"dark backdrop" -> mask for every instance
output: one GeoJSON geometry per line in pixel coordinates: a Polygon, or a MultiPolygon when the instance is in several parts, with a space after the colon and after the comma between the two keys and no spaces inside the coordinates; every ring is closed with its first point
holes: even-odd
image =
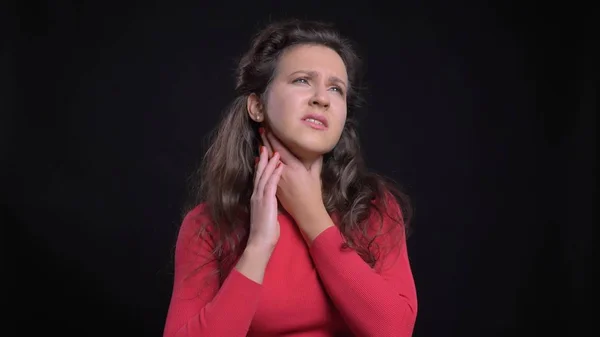
{"type": "Polygon", "coordinates": [[[6,288],[17,320],[8,324],[22,335],[33,335],[33,329],[65,335],[161,336],[171,290],[172,252],[186,194],[186,180],[202,156],[204,138],[233,94],[233,71],[253,32],[269,20],[291,16],[332,21],[357,43],[366,62],[367,105],[361,110],[361,135],[370,168],[398,180],[412,197],[417,210],[413,231],[408,243],[421,306],[414,336],[495,336],[534,335],[550,331],[581,336],[591,312],[581,306],[590,295],[585,286],[590,281],[592,194],[595,187],[595,91],[588,34],[590,12],[573,7],[536,7],[507,2],[471,4],[441,1],[375,5],[327,2],[295,3],[201,5],[133,3],[93,4],[26,2],[10,7],[3,26],[10,37],[3,47],[2,140],[2,214],[6,261],[17,262],[2,275],[18,287],[6,288]]]}

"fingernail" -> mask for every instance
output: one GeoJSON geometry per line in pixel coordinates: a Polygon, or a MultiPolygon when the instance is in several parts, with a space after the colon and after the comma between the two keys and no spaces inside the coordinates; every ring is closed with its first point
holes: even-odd
{"type": "Polygon", "coordinates": [[[259,127],[258,131],[259,131],[260,134],[264,134],[265,132],[265,131],[264,127],[259,127]]]}

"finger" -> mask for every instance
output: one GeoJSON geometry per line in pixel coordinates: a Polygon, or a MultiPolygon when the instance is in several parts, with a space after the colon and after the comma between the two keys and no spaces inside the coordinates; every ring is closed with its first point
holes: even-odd
{"type": "Polygon", "coordinates": [[[268,163],[268,157],[267,152],[264,148],[260,147],[259,148],[259,160],[256,166],[256,170],[254,179],[254,183],[255,187],[256,187],[268,163]]]}
{"type": "Polygon", "coordinates": [[[280,157],[279,156],[278,154],[274,154],[274,156],[270,159],[261,176],[256,187],[256,192],[259,196],[263,196],[264,194],[264,189],[267,182],[275,169],[280,157]]]}
{"type": "MultiPolygon", "coordinates": [[[[262,197],[264,196],[264,190],[266,185],[276,168],[278,163],[280,162],[279,158],[280,158],[278,154],[275,154],[271,159],[267,159],[268,162],[256,186],[256,193],[262,197]]],[[[264,150],[265,154],[266,156],[266,150],[264,150]]]]}
{"type": "Polygon", "coordinates": [[[269,179],[266,186],[265,187],[265,196],[275,196],[277,191],[277,187],[281,176],[285,165],[281,162],[279,162],[273,173],[269,179]]]}
{"type": "Polygon", "coordinates": [[[301,164],[298,158],[287,149],[277,138],[272,132],[267,132],[269,133],[265,133],[266,137],[272,148],[274,152],[278,152],[280,154],[282,162],[289,166],[290,165],[294,165],[301,164]]]}
{"type": "Polygon", "coordinates": [[[256,186],[263,172],[266,165],[265,161],[263,159],[262,148],[259,144],[259,150],[258,157],[256,157],[255,171],[254,180],[254,186],[256,186]]]}
{"type": "Polygon", "coordinates": [[[269,141],[266,136],[266,133],[263,128],[263,130],[261,133],[261,137],[263,145],[267,148],[269,158],[271,158],[274,152],[274,151],[269,141]]]}

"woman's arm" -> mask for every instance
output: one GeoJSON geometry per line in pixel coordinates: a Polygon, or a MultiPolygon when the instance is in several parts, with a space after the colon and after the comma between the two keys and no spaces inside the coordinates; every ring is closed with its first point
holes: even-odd
{"type": "MultiPolygon", "coordinates": [[[[408,257],[403,226],[397,228],[392,232],[400,238],[399,242],[390,249],[383,249],[387,254],[381,256],[374,271],[354,250],[342,249],[343,238],[337,227],[329,227],[314,239],[310,247],[310,251],[316,267],[326,290],[348,325],[357,336],[382,336],[407,337],[412,335],[417,313],[417,299],[415,285],[408,257]]],[[[391,211],[401,216],[398,206],[391,203],[391,211]]],[[[384,231],[389,228],[391,219],[384,217],[384,231]]],[[[383,247],[391,242],[389,237],[378,242],[383,247]]]]}
{"type": "Polygon", "coordinates": [[[176,244],[174,266],[174,280],[172,296],[165,324],[164,337],[210,336],[237,337],[246,336],[258,305],[263,275],[271,253],[259,247],[247,247],[235,267],[224,281],[223,285],[219,288],[218,276],[215,272],[217,265],[212,256],[212,241],[206,237],[199,238],[197,234],[201,217],[197,216],[200,210],[196,209],[186,216],[181,226],[176,244]]]}

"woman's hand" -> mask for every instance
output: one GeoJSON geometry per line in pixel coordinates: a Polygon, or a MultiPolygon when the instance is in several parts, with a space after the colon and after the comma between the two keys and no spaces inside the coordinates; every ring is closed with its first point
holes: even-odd
{"type": "Polygon", "coordinates": [[[284,167],[280,163],[280,159],[279,155],[274,155],[269,159],[266,147],[261,147],[256,168],[254,180],[254,188],[251,200],[250,230],[248,240],[248,246],[254,245],[274,249],[280,234],[280,228],[277,220],[278,212],[278,203],[276,195],[277,189],[284,167]]]}
{"type": "Polygon", "coordinates": [[[322,194],[321,173],[323,157],[321,156],[309,165],[302,162],[283,145],[272,133],[261,130],[261,135],[263,142],[273,156],[279,156],[285,167],[278,184],[277,193],[277,198],[286,211],[295,219],[299,226],[309,237],[311,233],[319,233],[325,228],[331,225],[329,217],[324,206],[322,194]]]}

